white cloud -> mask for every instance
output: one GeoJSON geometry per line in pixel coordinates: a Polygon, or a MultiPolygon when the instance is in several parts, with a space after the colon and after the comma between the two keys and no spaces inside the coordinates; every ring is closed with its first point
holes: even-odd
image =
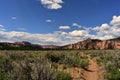
{"type": "Polygon", "coordinates": [[[65,44],[69,44],[78,42],[86,39],[90,37],[89,32],[86,30],[74,30],[70,32],[60,32],[59,36],[60,34],[61,37],[59,38],[63,41],[61,43],[65,44]]]}
{"type": "Polygon", "coordinates": [[[115,25],[116,24],[120,24],[120,16],[113,16],[113,19],[110,23],[110,24],[115,25]]]}
{"type": "Polygon", "coordinates": [[[83,31],[74,31],[70,32],[66,33],[68,32],[57,31],[53,33],[45,34],[36,34],[25,32],[12,31],[10,32],[0,31],[0,41],[5,42],[12,42],[23,41],[27,41],[35,44],[46,45],[63,45],[72,43],[80,41],[85,39],[88,38],[87,35],[84,35],[84,37],[81,35],[86,34],[88,34],[83,31]],[[76,32],[78,33],[73,33],[76,32]]]}
{"type": "Polygon", "coordinates": [[[0,28],[4,28],[4,26],[2,25],[0,25],[0,28]]]}
{"type": "Polygon", "coordinates": [[[63,7],[61,5],[57,3],[53,3],[52,5],[48,5],[48,9],[58,9],[63,7]]]}
{"type": "Polygon", "coordinates": [[[103,23],[100,27],[98,26],[92,29],[97,31],[102,30],[106,30],[110,28],[108,24],[106,22],[104,25],[103,23]]]}
{"type": "Polygon", "coordinates": [[[84,30],[75,30],[71,32],[69,32],[69,35],[77,37],[84,37],[89,35],[88,31],[84,30]]]}
{"type": "Polygon", "coordinates": [[[22,41],[27,41],[37,44],[43,44],[43,45],[47,44],[45,45],[50,44],[59,44],[60,46],[60,39],[56,36],[59,36],[54,34],[55,33],[51,34],[34,34],[26,32],[20,32],[14,31],[8,32],[0,31],[0,38],[1,36],[0,41],[7,41],[11,42],[22,41]]]}
{"type": "Polygon", "coordinates": [[[3,25],[0,25],[0,31],[6,31],[6,30],[3,25]]]}
{"type": "Polygon", "coordinates": [[[53,21],[49,19],[45,21],[49,23],[53,21]]]}
{"type": "Polygon", "coordinates": [[[60,5],[64,2],[61,0],[41,0],[41,4],[43,4],[46,8],[51,9],[58,9],[62,8],[62,5],[60,5]]]}
{"type": "Polygon", "coordinates": [[[60,26],[59,29],[61,29],[65,30],[70,29],[70,26],[60,26]]]}
{"type": "Polygon", "coordinates": [[[98,26],[92,29],[93,30],[97,31],[97,35],[94,35],[94,39],[95,37],[99,39],[105,39],[103,40],[108,39],[109,39],[117,37],[120,37],[120,16],[113,16],[113,18],[110,22],[110,24],[105,23],[105,24],[100,25],[102,26],[98,26]]]}
{"type": "Polygon", "coordinates": [[[62,37],[63,36],[67,36],[69,34],[66,32],[61,32],[62,37]]]}
{"type": "Polygon", "coordinates": [[[83,27],[82,26],[76,23],[74,23],[71,25],[79,28],[83,27]]]}

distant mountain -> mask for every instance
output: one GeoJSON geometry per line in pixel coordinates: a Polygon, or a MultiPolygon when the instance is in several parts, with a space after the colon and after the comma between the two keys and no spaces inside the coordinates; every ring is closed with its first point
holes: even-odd
{"type": "Polygon", "coordinates": [[[60,46],[48,45],[43,45],[33,44],[29,42],[25,41],[22,41],[20,42],[11,43],[7,42],[0,42],[0,50],[35,50],[48,49],[58,49],[59,47],[60,46]]]}
{"type": "Polygon", "coordinates": [[[120,37],[118,38],[106,40],[92,39],[89,38],[83,41],[78,42],[73,44],[70,44],[62,46],[48,45],[43,45],[33,44],[29,42],[25,41],[17,42],[13,43],[5,42],[0,42],[0,50],[34,50],[49,49],[120,49],[120,37]]]}
{"type": "Polygon", "coordinates": [[[33,45],[29,42],[25,41],[20,41],[22,42],[16,42],[13,44],[17,45],[24,46],[28,47],[26,46],[31,46],[33,45]]]}
{"type": "Polygon", "coordinates": [[[42,45],[40,46],[44,49],[59,49],[60,47],[61,46],[49,45],[42,45]]]}
{"type": "Polygon", "coordinates": [[[3,50],[38,50],[43,48],[41,46],[36,44],[32,44],[28,42],[24,41],[19,42],[12,43],[6,42],[0,42],[0,49],[3,50]]]}

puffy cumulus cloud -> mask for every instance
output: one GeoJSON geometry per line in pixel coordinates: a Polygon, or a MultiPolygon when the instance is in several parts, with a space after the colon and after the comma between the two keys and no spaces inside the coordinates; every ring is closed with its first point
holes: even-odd
{"type": "Polygon", "coordinates": [[[97,34],[92,37],[94,38],[103,39],[101,40],[109,39],[113,38],[120,37],[119,33],[120,35],[120,16],[113,16],[113,18],[110,22],[110,24],[104,23],[106,24],[103,24],[100,26],[95,27],[91,30],[97,31],[97,34]]]}
{"type": "Polygon", "coordinates": [[[69,32],[69,35],[77,37],[84,37],[89,35],[88,31],[84,30],[75,30],[71,32],[69,32]]]}
{"type": "Polygon", "coordinates": [[[58,9],[62,8],[62,5],[60,5],[64,2],[61,0],[39,0],[41,1],[41,5],[42,3],[46,8],[51,9],[58,9]]]}
{"type": "Polygon", "coordinates": [[[70,32],[61,32],[63,31],[59,32],[60,38],[62,42],[61,43],[65,44],[63,45],[67,44],[76,43],[76,42],[84,40],[90,37],[89,32],[86,30],[74,30],[70,32]]]}
{"type": "Polygon", "coordinates": [[[100,27],[98,26],[92,29],[97,31],[102,30],[106,30],[110,28],[108,24],[106,22],[104,25],[103,23],[100,27]]]}
{"type": "Polygon", "coordinates": [[[65,30],[70,29],[70,26],[60,26],[59,29],[61,29],[65,30]]]}
{"type": "Polygon", "coordinates": [[[0,31],[0,41],[5,42],[13,42],[24,41],[28,41],[35,44],[46,45],[64,45],[77,42],[80,41],[81,41],[88,38],[88,33],[84,31],[80,30],[82,31],[78,30],[80,31],[75,30],[77,31],[66,32],[60,31],[56,31],[52,33],[46,34],[36,34],[25,32],[12,31],[10,32],[0,31]]]}
{"type": "Polygon", "coordinates": [[[113,19],[110,23],[110,24],[115,25],[116,24],[120,24],[120,16],[113,16],[113,19]]]}

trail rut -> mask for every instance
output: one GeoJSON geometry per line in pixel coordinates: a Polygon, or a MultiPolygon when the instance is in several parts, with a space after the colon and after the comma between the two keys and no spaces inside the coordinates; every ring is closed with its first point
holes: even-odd
{"type": "Polygon", "coordinates": [[[91,58],[88,54],[89,63],[90,63],[88,67],[88,69],[89,70],[85,71],[84,76],[85,76],[85,80],[100,80],[99,77],[98,71],[99,69],[97,63],[91,59],[91,58]]]}

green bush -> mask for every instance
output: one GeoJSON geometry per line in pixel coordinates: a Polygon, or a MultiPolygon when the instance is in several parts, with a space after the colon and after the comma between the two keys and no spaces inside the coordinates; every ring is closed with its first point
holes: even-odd
{"type": "Polygon", "coordinates": [[[97,58],[96,60],[98,65],[99,65],[103,62],[101,58],[97,58]]]}
{"type": "Polygon", "coordinates": [[[106,74],[105,73],[105,78],[109,80],[120,80],[120,71],[118,70],[114,71],[112,71],[106,74]]]}
{"type": "Polygon", "coordinates": [[[60,59],[59,55],[55,53],[48,53],[44,56],[46,56],[46,58],[52,62],[58,63],[60,59]]]}
{"type": "Polygon", "coordinates": [[[0,80],[7,80],[7,76],[3,73],[0,72],[0,80]]]}
{"type": "Polygon", "coordinates": [[[85,59],[87,60],[81,60],[80,66],[81,68],[85,68],[88,67],[89,63],[89,60],[85,59]]]}
{"type": "Polygon", "coordinates": [[[62,71],[57,71],[56,75],[56,79],[54,80],[72,80],[72,78],[70,74],[62,71]]]}
{"type": "Polygon", "coordinates": [[[85,57],[80,56],[82,55],[72,55],[70,56],[71,55],[67,56],[66,57],[64,61],[64,62],[66,65],[70,65],[72,67],[83,67],[81,68],[85,67],[84,68],[88,66],[89,64],[89,60],[85,57]]]}

